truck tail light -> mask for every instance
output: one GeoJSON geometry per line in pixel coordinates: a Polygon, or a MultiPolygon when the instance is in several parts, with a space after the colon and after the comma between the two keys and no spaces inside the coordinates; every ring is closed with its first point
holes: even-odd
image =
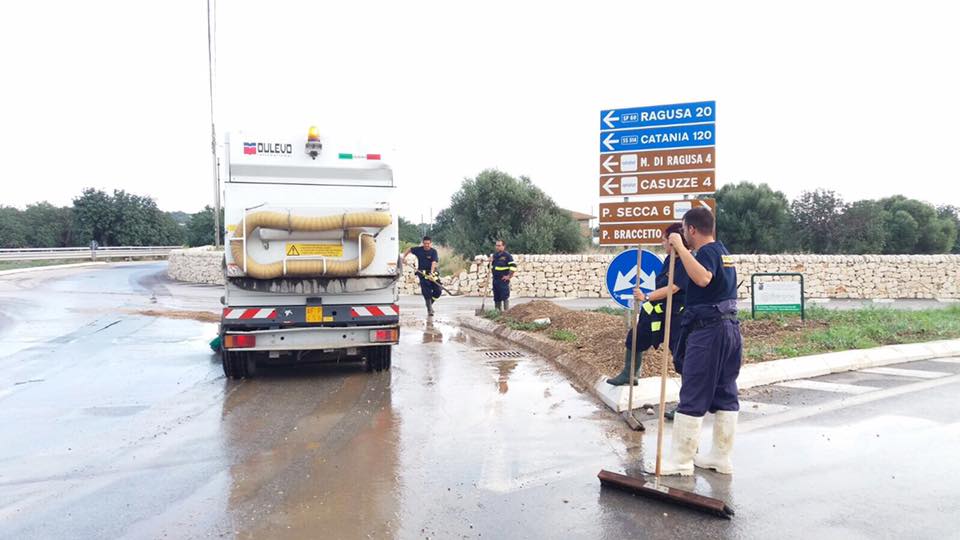
{"type": "Polygon", "coordinates": [[[370,340],[373,342],[394,342],[398,341],[399,333],[399,329],[380,329],[370,331],[370,340]]]}
{"type": "Polygon", "coordinates": [[[242,335],[227,335],[224,339],[224,347],[228,349],[239,348],[252,348],[256,346],[256,335],[242,335]]]}

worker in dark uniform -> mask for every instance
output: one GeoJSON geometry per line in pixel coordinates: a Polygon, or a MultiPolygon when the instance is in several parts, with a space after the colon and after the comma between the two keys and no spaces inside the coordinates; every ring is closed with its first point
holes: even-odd
{"type": "Polygon", "coordinates": [[[403,254],[403,258],[412,253],[417,257],[418,263],[417,268],[421,291],[424,298],[427,309],[428,316],[434,316],[433,302],[440,297],[442,292],[439,282],[439,276],[437,270],[439,262],[439,256],[437,250],[432,247],[432,239],[428,236],[424,236],[422,240],[422,245],[410,248],[403,254]]]}
{"type": "MultiPolygon", "coordinates": [[[[651,348],[659,348],[664,338],[663,326],[665,318],[669,262],[669,254],[661,271],[657,274],[655,283],[656,289],[648,295],[642,292],[639,287],[634,289],[634,298],[640,305],[640,312],[636,328],[628,331],[625,342],[624,368],[617,376],[606,380],[608,384],[620,386],[629,384],[629,372],[632,354],[633,336],[638,336],[634,384],[636,384],[641,370],[642,353],[651,348]]],[[[684,303],[683,286],[684,279],[678,275],[674,281],[673,316],[671,326],[671,342],[676,343],[676,335],[679,328],[679,315],[683,310],[684,303]]],[[[666,251],[669,245],[667,240],[670,234],[683,231],[682,223],[672,223],[663,230],[663,246],[666,251]]],[[[682,267],[678,265],[676,274],[682,273],[682,267]]],[[[671,351],[676,347],[671,344],[671,351]]]]}
{"type": "Polygon", "coordinates": [[[707,208],[697,208],[687,212],[683,219],[685,240],[694,251],[688,250],[681,235],[672,233],[668,239],[687,275],[686,302],[676,354],[681,358],[682,378],[679,402],[673,425],[671,454],[663,461],[661,472],[666,475],[693,475],[694,466],[713,469],[724,474],[732,474],[732,450],[739,408],[737,380],[742,362],[742,340],[737,313],[737,276],[733,258],[724,245],[715,240],[715,222],[713,214],[707,208]],[[697,454],[700,430],[704,414],[715,413],[711,449],[707,454],[697,454]]]}
{"type": "Polygon", "coordinates": [[[513,259],[512,255],[506,251],[505,241],[501,240],[497,240],[495,246],[495,251],[491,256],[492,278],[492,285],[495,307],[496,311],[509,311],[510,281],[517,270],[517,266],[513,259]]]}

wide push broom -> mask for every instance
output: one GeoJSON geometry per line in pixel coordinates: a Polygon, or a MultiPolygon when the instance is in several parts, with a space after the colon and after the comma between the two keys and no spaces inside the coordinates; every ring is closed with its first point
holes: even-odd
{"type": "Polygon", "coordinates": [[[602,486],[623,490],[633,494],[687,507],[712,514],[729,520],[735,512],[721,500],[667,486],[661,482],[661,468],[663,444],[665,399],[668,363],[671,359],[670,338],[673,309],[673,291],[675,264],[675,251],[671,249],[667,291],[667,300],[662,359],[660,400],[655,474],[653,478],[637,478],[603,470],[598,475],[602,486]]]}

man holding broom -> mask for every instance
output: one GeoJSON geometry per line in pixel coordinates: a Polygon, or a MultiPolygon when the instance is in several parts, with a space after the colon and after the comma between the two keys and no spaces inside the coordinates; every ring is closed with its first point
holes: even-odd
{"type": "Polygon", "coordinates": [[[693,475],[694,466],[712,469],[724,474],[732,474],[732,450],[739,408],[737,380],[742,360],[742,339],[737,318],[737,276],[732,256],[723,244],[715,240],[715,222],[713,214],[707,208],[696,208],[687,212],[683,219],[683,236],[674,232],[668,238],[686,277],[686,300],[676,354],[683,373],[679,402],[673,424],[671,455],[662,461],[661,475],[693,475]],[[712,447],[709,453],[696,455],[703,418],[707,412],[714,413],[712,447]]]}

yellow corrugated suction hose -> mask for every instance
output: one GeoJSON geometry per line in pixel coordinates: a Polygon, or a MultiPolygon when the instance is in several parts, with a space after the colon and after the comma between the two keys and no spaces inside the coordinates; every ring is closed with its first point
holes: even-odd
{"type": "Polygon", "coordinates": [[[297,216],[289,213],[270,211],[253,212],[246,216],[245,226],[237,225],[235,235],[231,240],[231,251],[234,262],[242,267],[244,258],[242,238],[246,235],[249,239],[258,228],[294,231],[315,232],[337,230],[345,230],[347,240],[359,240],[361,256],[359,263],[357,258],[346,260],[287,260],[285,274],[282,261],[265,264],[258,262],[248,255],[246,259],[246,276],[258,279],[270,279],[280,277],[347,277],[357,275],[359,271],[370,265],[376,254],[376,243],[373,237],[368,235],[361,235],[360,228],[385,228],[393,222],[391,214],[384,212],[360,212],[320,217],[297,216]]]}

